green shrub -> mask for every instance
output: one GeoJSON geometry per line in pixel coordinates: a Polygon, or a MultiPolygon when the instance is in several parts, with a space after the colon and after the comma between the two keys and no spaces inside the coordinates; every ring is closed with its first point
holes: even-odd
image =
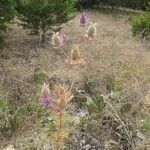
{"type": "MultiPolygon", "coordinates": [[[[149,4],[149,0],[79,0],[79,3],[84,7],[90,7],[88,8],[95,6],[93,5],[106,6],[119,7],[123,7],[135,9],[139,9],[146,10],[146,8],[147,8],[149,4]]],[[[81,7],[79,4],[77,5],[81,7]]]]}
{"type": "Polygon", "coordinates": [[[46,32],[50,29],[51,31],[59,29],[61,24],[66,22],[72,18],[73,17],[72,13],[74,9],[75,3],[77,1],[73,0],[16,0],[17,7],[16,8],[19,15],[20,20],[22,21],[21,26],[22,24],[24,28],[29,29],[31,30],[31,34],[40,35],[41,35],[42,39],[42,41],[45,41],[45,36],[46,32]]]}
{"type": "Polygon", "coordinates": [[[16,107],[12,105],[5,99],[0,99],[0,131],[2,134],[2,135],[6,137],[10,137],[13,133],[23,121],[29,117],[33,122],[37,122],[38,121],[44,116],[49,116],[49,111],[47,110],[43,107],[37,102],[33,101],[27,103],[21,106],[16,108],[16,107]]]}
{"type": "Polygon", "coordinates": [[[146,36],[150,34],[150,12],[142,12],[140,15],[132,17],[131,20],[133,34],[136,35],[141,33],[143,35],[141,36],[146,36]]]}

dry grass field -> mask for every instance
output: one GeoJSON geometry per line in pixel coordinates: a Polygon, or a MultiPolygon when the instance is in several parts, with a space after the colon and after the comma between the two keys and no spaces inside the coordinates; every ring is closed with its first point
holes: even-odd
{"type": "MultiPolygon", "coordinates": [[[[146,40],[141,39],[132,35],[131,26],[129,20],[129,15],[105,13],[100,13],[97,11],[87,11],[87,15],[90,21],[97,23],[97,35],[94,40],[89,41],[84,38],[87,28],[79,26],[79,12],[74,19],[63,25],[62,32],[67,36],[67,40],[64,45],[64,50],[70,58],[71,50],[74,44],[80,45],[79,46],[83,60],[84,58],[85,63],[75,67],[69,63],[68,59],[61,50],[54,49],[50,43],[51,37],[49,36],[44,47],[39,46],[40,42],[38,37],[27,35],[29,33],[16,24],[11,25],[13,30],[9,30],[7,41],[7,48],[5,48],[0,59],[1,66],[0,70],[1,78],[1,93],[2,98],[7,97],[13,105],[19,106],[33,100],[38,101],[38,92],[42,83],[47,82],[52,86],[59,83],[72,84],[74,88],[85,91],[89,95],[92,93],[87,90],[88,83],[94,83],[94,91],[98,91],[106,96],[109,95],[113,97],[107,101],[100,120],[104,119],[109,120],[111,114],[122,126],[124,134],[127,134],[129,140],[132,144],[128,147],[121,144],[116,137],[111,136],[108,130],[101,128],[101,134],[95,134],[92,132],[100,132],[95,129],[91,129],[91,133],[101,144],[103,149],[126,150],[130,149],[143,150],[150,150],[150,115],[150,103],[147,99],[150,89],[150,42],[146,40]],[[40,72],[42,77],[35,82],[35,74],[40,72]],[[129,124],[132,128],[132,138],[126,133],[129,129],[129,124]]],[[[33,123],[32,118],[26,118],[15,131],[11,139],[7,140],[2,137],[3,145],[14,144],[26,133],[33,132],[37,125],[33,123]]],[[[26,148],[21,147],[17,150],[23,150],[26,148]]],[[[70,147],[68,148],[72,150],[76,148],[70,147]]],[[[88,119],[84,122],[89,124],[88,119]]],[[[113,127],[107,127],[112,130],[113,127]]],[[[94,122],[92,126],[96,125],[94,122]]],[[[34,148],[40,150],[41,148],[34,148]]]]}

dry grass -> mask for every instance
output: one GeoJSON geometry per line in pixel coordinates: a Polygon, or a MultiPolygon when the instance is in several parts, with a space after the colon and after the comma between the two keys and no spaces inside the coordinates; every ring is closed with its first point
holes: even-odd
{"type": "Polygon", "coordinates": [[[122,83],[125,88],[136,88],[139,86],[141,92],[145,90],[148,91],[147,86],[149,85],[150,61],[149,57],[150,53],[149,49],[150,45],[146,42],[142,42],[141,40],[136,38],[132,36],[131,27],[128,21],[128,16],[124,16],[120,15],[115,16],[103,14],[96,12],[87,12],[88,15],[91,21],[99,23],[97,28],[98,32],[96,39],[90,42],[85,40],[83,37],[86,31],[86,27],[84,28],[80,27],[78,24],[79,15],[77,13],[76,18],[64,25],[63,32],[67,35],[69,39],[66,44],[64,49],[70,58],[71,50],[74,44],[78,44],[81,50],[81,53],[86,63],[76,69],[67,62],[65,57],[61,51],[52,49],[52,45],[47,44],[45,48],[39,48],[39,39],[36,37],[27,36],[25,31],[23,31],[21,27],[17,27],[17,25],[13,25],[13,30],[9,34],[8,43],[8,47],[5,51],[10,59],[2,59],[2,74],[12,77],[22,80],[31,76],[33,72],[36,67],[40,67],[48,76],[53,77],[60,78],[64,81],[71,80],[75,77],[75,83],[82,83],[84,80],[84,76],[87,76],[92,79],[97,79],[102,80],[107,75],[113,74],[120,78],[122,83]],[[144,83],[144,88],[142,86],[144,83]]]}
{"type": "MultiPolygon", "coordinates": [[[[132,37],[131,26],[128,20],[128,16],[124,15],[118,15],[104,14],[97,12],[90,12],[86,12],[91,21],[98,23],[97,30],[98,31],[97,36],[94,40],[89,42],[84,39],[84,35],[87,29],[87,27],[84,28],[79,26],[79,14],[77,13],[75,18],[69,22],[63,25],[63,29],[62,32],[66,34],[69,39],[66,43],[64,49],[70,58],[71,50],[74,44],[78,44],[81,50],[82,56],[86,63],[76,68],[69,64],[62,52],[58,50],[54,50],[50,44],[46,44],[45,48],[39,48],[39,38],[27,35],[25,31],[20,27],[19,28],[16,24],[12,26],[12,30],[9,32],[7,42],[9,47],[4,51],[8,59],[0,59],[2,65],[1,70],[1,84],[4,89],[10,93],[13,91],[15,86],[20,86],[20,88],[24,88],[25,96],[27,92],[27,95],[25,99],[28,102],[28,98],[32,95],[31,91],[34,91],[34,86],[28,79],[33,73],[35,68],[39,67],[50,77],[60,78],[64,82],[66,82],[74,80],[74,85],[77,87],[82,87],[85,81],[85,77],[90,80],[97,79],[99,82],[99,87],[101,92],[106,93],[107,91],[105,85],[108,76],[114,75],[118,79],[121,84],[122,89],[120,99],[121,104],[129,102],[133,103],[132,110],[142,109],[139,104],[141,104],[150,87],[150,43],[141,40],[137,37],[132,37]]],[[[138,119],[142,119],[141,112],[137,112],[138,119]]],[[[114,107],[120,107],[120,103],[114,107]]],[[[140,121],[132,119],[136,122],[140,121]]]]}

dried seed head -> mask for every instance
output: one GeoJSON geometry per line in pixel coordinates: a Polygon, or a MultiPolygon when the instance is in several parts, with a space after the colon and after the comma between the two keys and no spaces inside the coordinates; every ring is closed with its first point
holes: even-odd
{"type": "Polygon", "coordinates": [[[55,95],[59,98],[65,98],[66,94],[66,90],[64,86],[65,85],[58,85],[60,86],[56,86],[55,89],[55,95]]]}
{"type": "Polygon", "coordinates": [[[96,37],[97,32],[96,25],[95,23],[90,23],[90,25],[87,32],[88,36],[88,37],[93,38],[95,35],[96,37]]]}
{"type": "Polygon", "coordinates": [[[88,21],[87,17],[85,13],[82,13],[80,17],[80,25],[85,26],[86,25],[88,21]]]}
{"type": "Polygon", "coordinates": [[[73,97],[67,87],[63,85],[59,85],[55,87],[53,94],[57,100],[57,103],[60,108],[64,108],[65,107],[67,103],[71,102],[70,101],[73,97]]]}
{"type": "Polygon", "coordinates": [[[50,94],[49,84],[44,83],[43,87],[42,85],[41,93],[42,97],[45,96],[49,96],[50,94]]]}
{"type": "Polygon", "coordinates": [[[63,42],[60,36],[59,32],[55,33],[53,33],[52,38],[52,44],[57,48],[61,46],[63,42]]]}
{"type": "Polygon", "coordinates": [[[74,46],[71,52],[71,60],[75,61],[80,59],[80,51],[78,47],[79,46],[74,46]]]}

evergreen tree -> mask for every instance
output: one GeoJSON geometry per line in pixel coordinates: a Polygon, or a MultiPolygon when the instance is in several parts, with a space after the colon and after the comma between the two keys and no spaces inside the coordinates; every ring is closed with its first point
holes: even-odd
{"type": "Polygon", "coordinates": [[[3,43],[3,33],[7,31],[7,23],[13,18],[14,10],[13,5],[13,1],[11,0],[0,0],[0,47],[2,47],[3,43]]]}
{"type": "Polygon", "coordinates": [[[150,11],[150,0],[147,0],[147,6],[146,4],[147,8],[147,11],[150,11]]]}
{"type": "Polygon", "coordinates": [[[55,28],[59,28],[59,26],[63,23],[67,22],[69,20],[73,17],[72,12],[73,12],[76,0],[16,0],[17,4],[17,11],[19,15],[19,17],[22,22],[23,27],[31,30],[31,34],[37,35],[41,35],[42,37],[42,41],[45,41],[45,35],[48,29],[49,31],[49,28],[52,32],[54,29],[55,28]]]}

